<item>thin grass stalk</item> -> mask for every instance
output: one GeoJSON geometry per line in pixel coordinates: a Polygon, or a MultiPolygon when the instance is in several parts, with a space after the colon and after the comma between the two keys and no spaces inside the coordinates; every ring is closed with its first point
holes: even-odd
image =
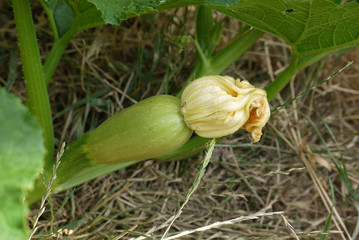
{"type": "Polygon", "coordinates": [[[216,141],[217,140],[214,139],[210,140],[207,152],[202,162],[202,164],[198,172],[193,184],[189,190],[185,199],[184,203],[183,203],[178,211],[173,217],[161,238],[161,240],[165,239],[170,229],[175,221],[181,214],[184,207],[188,202],[192,194],[195,192],[199,185],[205,173],[207,165],[209,164],[215,145],[216,141]]]}
{"type": "Polygon", "coordinates": [[[38,225],[39,218],[41,217],[45,210],[45,205],[46,201],[49,197],[52,191],[52,186],[57,177],[56,174],[56,172],[61,162],[60,160],[65,148],[65,144],[63,144],[59,153],[57,153],[56,162],[54,166],[53,164],[53,169],[52,176],[49,182],[47,183],[46,184],[46,179],[44,176],[44,182],[43,182],[46,187],[46,191],[44,195],[42,197],[39,210],[36,216],[35,216],[33,225],[32,230],[28,239],[29,240],[31,240],[33,236],[36,232],[38,228],[37,223],[38,225]]]}

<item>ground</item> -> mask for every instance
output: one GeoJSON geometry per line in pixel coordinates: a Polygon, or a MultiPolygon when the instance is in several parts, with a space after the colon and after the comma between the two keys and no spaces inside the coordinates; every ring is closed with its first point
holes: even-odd
{"type": "MultiPolygon", "coordinates": [[[[349,239],[359,227],[358,221],[359,203],[348,189],[349,185],[357,190],[359,183],[359,131],[359,49],[357,48],[340,55],[330,56],[300,72],[284,90],[271,102],[272,116],[259,143],[252,144],[249,135],[243,131],[218,140],[206,172],[197,189],[191,196],[169,232],[168,239],[319,239],[329,217],[332,213],[327,239],[349,239]],[[342,168],[345,162],[346,172],[340,174],[335,164],[342,168]],[[337,75],[333,75],[351,61],[354,62],[337,75]],[[191,231],[183,237],[176,235],[185,231],[191,231]],[[332,76],[329,80],[319,86],[315,85],[332,76]],[[305,94],[300,94],[312,88],[305,94]]],[[[195,49],[193,44],[182,44],[181,36],[194,36],[195,7],[127,20],[117,27],[108,25],[85,31],[71,41],[49,86],[49,92],[54,119],[55,134],[58,151],[62,142],[70,143],[114,113],[142,99],[159,94],[176,94],[190,73],[195,63],[195,49]]],[[[150,235],[154,239],[160,239],[172,217],[185,201],[206,153],[202,152],[180,161],[161,162],[149,160],[91,181],[70,190],[52,195],[45,204],[46,208],[37,224],[38,228],[33,239],[143,239],[150,235]]],[[[278,75],[289,62],[290,49],[284,41],[265,33],[260,40],[223,74],[248,80],[257,86],[264,88],[278,75]]],[[[20,57],[16,44],[16,33],[11,11],[7,3],[2,3],[0,18],[2,24],[0,46],[0,84],[5,87],[12,79],[11,91],[25,102],[26,91],[22,76],[20,57]]],[[[33,10],[42,58],[46,58],[52,43],[50,28],[47,23],[45,13],[38,7],[33,10]]],[[[216,17],[224,20],[224,29],[220,47],[226,45],[243,24],[214,12],[216,17]]],[[[41,203],[34,203],[28,218],[31,228],[41,203]]]]}

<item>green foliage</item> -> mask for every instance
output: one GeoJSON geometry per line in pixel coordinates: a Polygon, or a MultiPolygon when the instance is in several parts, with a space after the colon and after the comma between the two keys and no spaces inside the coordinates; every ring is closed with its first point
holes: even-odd
{"type": "Polygon", "coordinates": [[[329,177],[329,182],[330,186],[332,199],[331,204],[331,211],[328,217],[323,230],[322,233],[325,233],[321,235],[320,240],[325,240],[327,236],[327,234],[329,230],[330,225],[333,213],[333,208],[335,204],[335,199],[334,195],[335,195],[333,184],[330,178],[329,177]]]}
{"type": "Polygon", "coordinates": [[[237,3],[241,1],[239,0],[205,0],[205,4],[208,5],[216,5],[230,7],[235,3],[237,3]]]}
{"type": "Polygon", "coordinates": [[[169,0],[165,1],[159,0],[125,0],[121,1],[101,0],[87,0],[92,3],[93,3],[102,14],[103,20],[107,23],[112,24],[119,25],[122,21],[132,17],[137,16],[148,14],[172,8],[176,8],[184,6],[197,5],[220,6],[231,7],[235,3],[239,2],[239,0],[169,0]]]}
{"type": "Polygon", "coordinates": [[[89,28],[99,26],[104,24],[101,14],[93,4],[85,0],[69,0],[65,1],[59,0],[47,0],[49,1],[42,0],[41,2],[47,14],[53,33],[55,41],[53,46],[45,62],[43,67],[46,85],[48,85],[64,52],[68,43],[81,31],[89,28]]]}
{"type": "MultiPolygon", "coordinates": [[[[74,14],[74,22],[71,28],[64,37],[64,41],[59,41],[61,51],[50,51],[49,60],[45,62],[45,80],[49,81],[54,71],[52,66],[56,65],[66,45],[77,32],[94,26],[98,26],[107,23],[120,25],[121,21],[132,17],[156,12],[172,8],[191,5],[202,5],[208,7],[199,9],[197,21],[197,38],[201,64],[197,64],[196,68],[190,78],[203,75],[209,69],[208,74],[216,74],[220,73],[239,57],[243,51],[239,51],[251,46],[256,39],[261,36],[261,31],[267,32],[282,38],[292,46],[292,62],[277,80],[267,88],[269,100],[273,98],[288,83],[290,78],[300,70],[330,54],[336,53],[347,50],[359,44],[359,5],[351,1],[343,4],[339,1],[327,0],[293,0],[289,1],[283,0],[264,1],[260,0],[229,0],[225,1],[211,0],[169,0],[165,1],[155,0],[132,0],[120,1],[98,0],[82,0],[78,1],[67,0],[67,4],[71,7],[74,14]],[[240,39],[216,56],[210,56],[218,42],[221,31],[221,24],[209,22],[211,15],[210,7],[256,28],[256,32],[250,31],[240,39]],[[57,62],[53,61],[53,57],[57,62]]],[[[58,2],[62,0],[51,0],[58,2]]],[[[68,19],[71,19],[70,12],[68,19]]]]}
{"type": "Polygon", "coordinates": [[[212,10],[203,6],[200,6],[197,13],[196,22],[196,39],[200,47],[202,52],[204,53],[205,57],[210,57],[215,49],[221,38],[222,32],[222,22],[214,22],[212,16],[212,10]]]}
{"type": "Polygon", "coordinates": [[[52,26],[56,26],[56,28],[53,27],[54,34],[60,38],[64,37],[65,34],[71,31],[78,32],[82,30],[97,26],[104,24],[102,19],[101,14],[94,5],[89,2],[85,0],[47,0],[43,0],[42,4],[44,7],[49,17],[49,20],[52,26]]]}
{"type": "Polygon", "coordinates": [[[213,7],[213,8],[261,30],[283,38],[292,48],[292,57],[290,65],[284,71],[267,89],[268,95],[268,99],[272,99],[279,91],[285,87],[293,75],[302,69],[328,55],[357,46],[359,43],[359,5],[354,3],[349,2],[341,5],[337,5],[330,0],[296,1],[272,0],[274,1],[248,0],[243,0],[238,3],[233,4],[230,8],[226,7],[213,7]]]}
{"type": "Polygon", "coordinates": [[[295,51],[302,55],[318,53],[358,45],[359,41],[359,6],[354,3],[347,3],[340,6],[335,4],[330,0],[296,1],[291,1],[275,0],[271,1],[251,0],[243,0],[239,3],[235,4],[230,8],[221,7],[215,8],[226,14],[242,21],[263,31],[271,33],[284,39],[293,47],[293,51],[295,51]]]}
{"type": "MultiPolygon", "coordinates": [[[[359,44],[359,4],[352,2],[342,3],[336,0],[275,0],[271,1],[253,0],[229,0],[225,1],[213,0],[172,0],[162,1],[128,0],[119,2],[99,0],[90,0],[101,12],[105,23],[118,24],[123,20],[131,17],[183,6],[194,5],[202,5],[214,9],[239,20],[259,30],[270,33],[284,39],[292,48],[292,57],[290,65],[285,70],[267,89],[268,99],[272,98],[287,85],[292,76],[302,69],[328,55],[347,50],[359,44]]],[[[212,58],[205,59],[213,49],[206,49],[207,53],[201,51],[202,47],[216,42],[215,32],[220,32],[220,27],[214,28],[211,24],[207,25],[197,20],[200,25],[196,27],[202,32],[200,36],[212,38],[204,41],[199,37],[197,46],[202,64],[197,66],[190,78],[194,76],[200,76],[206,71],[202,69],[210,69],[210,74],[216,74],[224,70],[219,63],[228,58],[230,51],[224,51],[224,57],[218,55],[212,58]],[[213,31],[213,37],[208,35],[213,31]]],[[[209,19],[208,10],[204,11],[200,10],[199,14],[203,15],[202,20],[209,19]]],[[[236,45],[242,47],[241,43],[236,45]]],[[[256,35],[250,38],[255,39],[256,35]]]]}
{"type": "Polygon", "coordinates": [[[342,3],[342,0],[331,0],[334,4],[339,5],[342,3]]]}
{"type": "Polygon", "coordinates": [[[53,16],[53,19],[56,25],[56,30],[60,38],[68,31],[69,31],[73,24],[74,20],[74,13],[70,6],[64,2],[59,0],[50,0],[48,4],[49,7],[53,16]]]}
{"type": "Polygon", "coordinates": [[[75,14],[75,18],[74,23],[78,31],[84,30],[92,27],[99,26],[104,24],[104,22],[99,11],[97,9],[93,4],[85,0],[67,0],[67,2],[72,8],[75,14]]]}
{"type": "Polygon", "coordinates": [[[157,7],[161,1],[159,0],[135,0],[137,1],[129,0],[118,1],[104,0],[89,0],[89,2],[95,4],[98,9],[102,12],[102,16],[106,23],[115,24],[119,24],[123,20],[127,19],[134,16],[137,16],[157,11],[157,7]]]}
{"type": "MultiPolygon", "coordinates": [[[[204,1],[184,1],[170,0],[164,1],[154,0],[150,1],[140,0],[113,1],[97,0],[89,0],[102,12],[103,19],[106,23],[119,24],[124,20],[130,17],[141,15],[171,8],[192,5],[198,5],[202,4],[206,6],[217,10],[261,30],[280,37],[287,41],[293,48],[293,50],[303,55],[319,53],[326,51],[330,51],[351,46],[357,46],[359,42],[359,8],[358,4],[350,2],[340,5],[339,1],[325,0],[302,1],[296,0],[291,1],[279,0],[268,1],[256,0],[245,0],[237,1],[233,0],[223,1],[210,0],[204,1]]],[[[202,27],[207,28],[204,24],[202,27]]]]}
{"type": "Polygon", "coordinates": [[[16,55],[14,51],[11,51],[10,53],[10,57],[8,61],[9,68],[9,72],[7,80],[7,83],[5,87],[5,90],[8,92],[15,80],[18,67],[17,63],[18,63],[17,55],[16,55]]]}
{"type": "Polygon", "coordinates": [[[38,176],[43,164],[43,160],[45,153],[44,143],[40,126],[18,99],[10,94],[6,93],[4,89],[0,89],[0,100],[1,104],[0,113],[0,203],[0,239],[25,239],[27,235],[26,222],[26,217],[28,210],[24,200],[25,194],[28,189],[32,188],[35,177],[38,176]]]}

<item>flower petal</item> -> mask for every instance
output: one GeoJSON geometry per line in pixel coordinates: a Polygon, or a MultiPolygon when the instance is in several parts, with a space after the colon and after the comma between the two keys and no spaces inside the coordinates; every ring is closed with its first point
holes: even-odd
{"type": "Polygon", "coordinates": [[[242,128],[251,133],[254,142],[259,141],[264,126],[269,119],[270,115],[270,108],[267,99],[266,91],[255,87],[245,80],[236,80],[229,76],[207,76],[198,79],[189,84],[185,89],[182,95],[181,100],[182,105],[181,110],[186,124],[200,136],[208,138],[217,138],[231,134],[242,128]]]}

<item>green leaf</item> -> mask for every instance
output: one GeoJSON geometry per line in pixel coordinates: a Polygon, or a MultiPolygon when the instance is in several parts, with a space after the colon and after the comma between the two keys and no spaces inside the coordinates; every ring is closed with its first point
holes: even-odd
{"type": "Polygon", "coordinates": [[[339,5],[342,3],[342,0],[331,0],[334,4],[339,5]]]}
{"type": "Polygon", "coordinates": [[[33,187],[33,181],[39,173],[42,167],[45,154],[44,142],[40,126],[21,103],[19,99],[8,93],[4,89],[0,89],[0,100],[1,104],[0,111],[0,203],[0,239],[26,239],[27,233],[27,222],[26,217],[28,209],[24,201],[25,194],[27,190],[33,187]]]}
{"type": "Polygon", "coordinates": [[[215,49],[215,48],[219,43],[221,39],[222,35],[223,23],[223,21],[219,22],[216,22],[210,31],[209,35],[210,47],[209,52],[212,54],[215,49]]]}
{"type": "Polygon", "coordinates": [[[96,7],[95,5],[86,0],[67,0],[67,2],[72,8],[74,12],[75,16],[75,26],[77,30],[78,31],[87,29],[93,27],[103,25],[104,23],[101,13],[96,7]]]}
{"type": "Polygon", "coordinates": [[[55,39],[61,38],[67,33],[71,31],[76,32],[86,29],[104,24],[100,11],[91,3],[85,0],[42,0],[42,4],[48,16],[50,24],[54,33],[55,39]]]}
{"type": "Polygon", "coordinates": [[[14,51],[10,51],[10,56],[8,62],[9,67],[8,74],[7,83],[5,87],[6,90],[9,91],[14,82],[16,78],[17,71],[18,65],[17,67],[18,61],[17,56],[15,52],[14,51]]]}
{"type": "Polygon", "coordinates": [[[123,0],[119,1],[105,0],[87,0],[92,3],[93,3],[102,14],[103,19],[106,23],[111,24],[120,25],[121,21],[125,20],[132,17],[153,13],[171,8],[175,8],[192,5],[197,5],[220,6],[224,6],[229,7],[233,5],[233,3],[239,2],[239,0],[123,0]]]}
{"type": "Polygon", "coordinates": [[[56,23],[58,34],[60,38],[64,35],[65,35],[67,31],[69,31],[72,26],[74,22],[74,13],[70,6],[64,2],[60,1],[56,1],[56,3],[54,6],[53,11],[54,19],[56,23]]]}
{"type": "Polygon", "coordinates": [[[359,4],[349,2],[342,5],[337,5],[330,0],[293,0],[289,1],[279,0],[266,1],[258,0],[244,0],[234,4],[230,7],[213,7],[226,14],[242,21],[263,31],[268,32],[283,38],[292,46],[294,51],[301,55],[314,54],[339,49],[344,47],[357,46],[359,42],[359,4]]]}
{"type": "Polygon", "coordinates": [[[230,7],[235,3],[237,3],[241,1],[239,0],[205,0],[205,4],[208,5],[214,5],[225,6],[230,7]]]}
{"type": "Polygon", "coordinates": [[[51,0],[44,2],[46,0],[40,0],[46,12],[54,35],[55,42],[44,64],[45,82],[48,85],[64,52],[68,43],[81,31],[86,29],[104,24],[104,22],[101,16],[101,12],[91,3],[86,0],[68,0],[65,2],[61,0],[51,0]],[[61,2],[61,10],[56,10],[55,6],[61,2]]]}
{"type": "Polygon", "coordinates": [[[70,6],[68,4],[61,0],[40,0],[41,3],[48,17],[49,22],[52,29],[53,33],[55,39],[61,38],[66,32],[70,30],[74,22],[74,13],[70,6]]]}
{"type": "Polygon", "coordinates": [[[129,18],[135,16],[143,15],[144,14],[156,12],[157,8],[161,1],[159,0],[124,0],[120,1],[104,0],[88,0],[92,3],[102,12],[102,16],[106,23],[115,24],[119,25],[121,21],[129,18]]]}

